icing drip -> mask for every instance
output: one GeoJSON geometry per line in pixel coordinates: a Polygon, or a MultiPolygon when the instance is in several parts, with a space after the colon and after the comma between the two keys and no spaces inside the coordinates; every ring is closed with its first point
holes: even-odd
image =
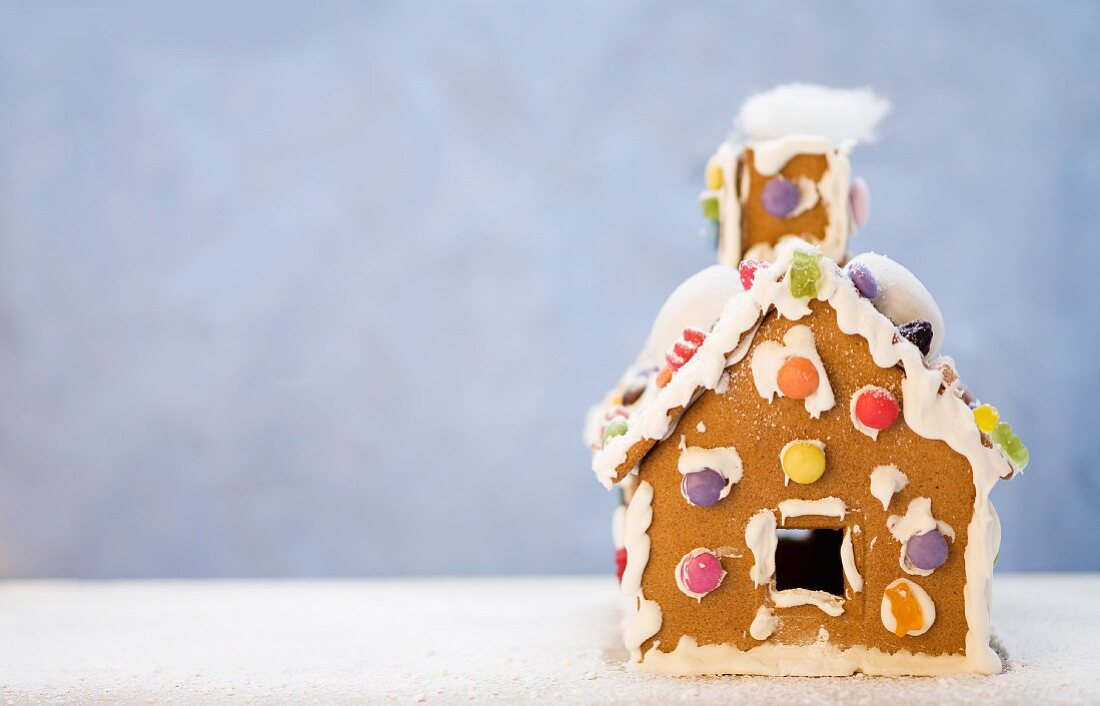
{"type": "Polygon", "coordinates": [[[773,610],[765,606],[760,606],[750,626],[749,631],[750,636],[757,640],[762,641],[768,639],[774,632],[778,625],[778,620],[773,610]]]}
{"type": "Polygon", "coordinates": [[[904,489],[908,482],[907,476],[894,465],[881,465],[874,468],[870,477],[870,492],[882,505],[884,511],[888,509],[893,495],[904,489]]]}
{"type": "Polygon", "coordinates": [[[746,527],[745,536],[747,546],[754,555],[754,564],[750,571],[750,576],[757,587],[769,584],[772,580],[775,569],[774,558],[777,545],[776,522],[773,511],[766,509],[762,509],[751,517],[746,527]]]}
{"type": "Polygon", "coordinates": [[[851,538],[853,531],[858,532],[858,525],[853,528],[846,528],[841,547],[841,558],[844,575],[853,592],[857,593],[862,591],[863,587],[863,581],[862,577],[858,571],[855,561],[853,544],[851,538]]]}
{"type": "Polygon", "coordinates": [[[789,358],[796,356],[809,360],[819,377],[819,383],[816,390],[804,399],[805,410],[815,419],[835,405],[834,395],[826,372],[815,344],[812,331],[807,326],[799,325],[793,327],[784,334],[782,345],[774,341],[765,341],[756,346],[751,361],[754,384],[760,396],[772,402],[775,396],[785,396],[779,386],[778,381],[780,369],[789,358]]]}
{"type": "Polygon", "coordinates": [[[834,497],[827,497],[818,500],[789,499],[781,501],[778,505],[781,517],[780,524],[785,524],[787,517],[792,517],[812,515],[816,516],[835,517],[842,520],[846,512],[846,505],[841,499],[834,497]]]}
{"type": "Polygon", "coordinates": [[[805,605],[813,605],[829,615],[835,617],[844,613],[844,601],[841,597],[822,591],[817,591],[799,588],[777,591],[772,587],[770,594],[776,607],[783,608],[805,605]]]}
{"type": "Polygon", "coordinates": [[[710,468],[718,472],[732,483],[736,483],[741,479],[743,471],[742,461],[735,447],[721,447],[709,449],[700,447],[687,447],[681,453],[678,460],[678,469],[681,474],[686,474],[710,468]]]}
{"type": "Polygon", "coordinates": [[[621,590],[626,594],[637,598],[637,611],[625,627],[623,633],[624,644],[631,654],[634,661],[641,660],[641,644],[658,632],[663,621],[659,604],[644,597],[641,587],[641,577],[649,558],[650,542],[647,532],[652,520],[652,487],[647,481],[640,481],[627,509],[624,523],[623,538],[627,553],[627,563],[621,582],[621,590]]]}

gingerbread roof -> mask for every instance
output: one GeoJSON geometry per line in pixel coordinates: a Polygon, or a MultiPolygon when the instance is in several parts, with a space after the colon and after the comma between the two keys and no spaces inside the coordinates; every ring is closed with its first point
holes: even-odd
{"type": "Polygon", "coordinates": [[[628,369],[619,385],[589,413],[585,436],[593,450],[593,468],[600,482],[609,488],[638,465],[650,450],[672,432],[681,413],[706,391],[725,392],[726,369],[743,359],[764,316],[774,309],[780,317],[796,320],[808,315],[812,298],[827,303],[835,312],[841,332],[865,338],[875,364],[881,367],[901,366],[905,373],[902,389],[904,423],[917,434],[928,439],[941,440],[969,460],[978,487],[988,489],[998,478],[1010,477],[1027,464],[1027,452],[1007,424],[984,425],[992,434],[980,429],[968,395],[948,357],[933,358],[943,339],[943,321],[935,302],[914,275],[887,258],[873,254],[859,255],[844,268],[802,241],[792,239],[780,244],[774,264],[758,263],[741,272],[722,266],[710,267],[681,286],[664,307],[642,357],[628,369]],[[679,341],[669,339],[687,326],[690,334],[679,341]],[[906,328],[915,319],[927,324],[906,328]],[[745,289],[736,286],[737,280],[752,285],[745,289]],[[667,350],[666,361],[656,356],[667,350]]]}

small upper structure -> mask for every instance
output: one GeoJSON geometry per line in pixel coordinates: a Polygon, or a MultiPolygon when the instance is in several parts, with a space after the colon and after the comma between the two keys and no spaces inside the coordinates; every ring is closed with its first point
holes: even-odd
{"type": "Polygon", "coordinates": [[[742,259],[773,260],[776,244],[790,236],[818,245],[827,257],[843,262],[850,233],[869,218],[869,194],[863,180],[851,177],[849,154],[857,143],[874,141],[877,122],[889,111],[889,103],[867,90],[843,90],[803,84],[788,84],[749,98],[740,109],[734,136],[722,144],[706,165],[706,190],[699,196],[705,216],[717,223],[719,263],[735,267],[742,259]]]}

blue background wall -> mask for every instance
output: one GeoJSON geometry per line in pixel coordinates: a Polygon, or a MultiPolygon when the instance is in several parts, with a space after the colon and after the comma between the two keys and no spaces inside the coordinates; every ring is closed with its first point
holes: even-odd
{"type": "Polygon", "coordinates": [[[854,166],[872,185],[875,216],[853,247],[887,253],[911,267],[936,295],[948,320],[947,347],[972,387],[997,405],[1031,446],[1033,464],[1025,476],[995,492],[1006,528],[1000,569],[1100,569],[1100,543],[1095,541],[1100,340],[1097,295],[1100,164],[1100,5],[1087,3],[786,3],[720,6],[712,3],[379,4],[309,8],[194,6],[152,10],[110,2],[95,5],[7,4],[0,12],[0,573],[10,576],[153,576],[603,572],[611,567],[607,517],[614,500],[591,479],[579,434],[583,413],[637,351],[662,300],[681,279],[711,262],[695,201],[706,156],[728,132],[730,117],[746,94],[790,79],[875,88],[895,102],[877,145],[858,150],[854,166]]]}

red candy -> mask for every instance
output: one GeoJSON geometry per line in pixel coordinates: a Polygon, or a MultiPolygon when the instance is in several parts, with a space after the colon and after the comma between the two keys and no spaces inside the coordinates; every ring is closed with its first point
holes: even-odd
{"type": "Polygon", "coordinates": [[[739,266],[740,279],[744,289],[748,290],[752,285],[754,281],[756,271],[762,267],[766,267],[767,263],[757,260],[748,259],[741,262],[739,266]]]}
{"type": "Polygon", "coordinates": [[[682,340],[678,341],[666,355],[666,360],[669,369],[673,372],[677,371],[693,357],[696,351],[706,338],[705,332],[690,327],[685,329],[682,335],[682,340]]]}
{"type": "Polygon", "coordinates": [[[621,547],[615,550],[616,575],[620,583],[621,583],[623,575],[625,571],[627,560],[627,553],[625,547],[621,547]]]}
{"type": "Polygon", "coordinates": [[[855,404],[855,414],[860,423],[872,429],[879,430],[887,429],[895,423],[900,411],[900,406],[896,398],[889,391],[882,388],[872,387],[860,393],[855,404]]]}

